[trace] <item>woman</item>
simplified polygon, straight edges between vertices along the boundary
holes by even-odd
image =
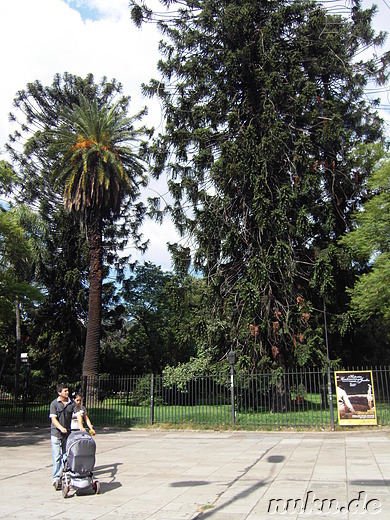
[[[88,416],[86,409],[83,405],[83,399],[82,395],[78,393],[78,394],[75,395],[74,401],[76,404],[79,410],[80,415],[87,425],[89,429],[89,431],[91,435],[95,435],[95,431]],[[79,424],[77,420],[77,415],[73,413],[72,417],[71,426],[71,430],[74,431],[79,430]]]

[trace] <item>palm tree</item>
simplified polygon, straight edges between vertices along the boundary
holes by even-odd
[[[101,307],[103,272],[103,240],[105,223],[119,218],[124,197],[132,202],[139,196],[139,187],[146,184],[143,165],[138,155],[134,151],[134,144],[144,129],[135,130],[133,124],[140,114],[131,118],[126,116],[128,100],[113,104],[109,102],[102,104],[96,98],[92,100],[80,95],[79,104],[64,110],[61,116],[61,123],[56,129],[48,131],[51,152],[56,154],[57,159],[54,172],[55,183],[63,188],[63,200],[66,211],[77,213],[87,232],[90,262],[89,281],[89,298],[87,332],[83,366],[83,377],[87,377],[90,385],[96,379],[98,372],[101,320]]]

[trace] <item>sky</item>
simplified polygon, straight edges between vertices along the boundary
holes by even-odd
[[[4,152],[4,145],[11,130],[8,118],[16,92],[37,79],[44,85],[50,85],[56,73],[68,72],[85,77],[90,71],[98,82],[105,75],[108,79],[115,78],[123,84],[123,93],[131,96],[130,113],[135,114],[146,104],[149,108],[149,115],[141,121],[158,129],[161,124],[161,110],[157,101],[144,98],[141,92],[141,84],[157,76],[158,42],[161,37],[154,26],[146,25],[140,30],[131,21],[128,0],[0,0],[0,39],[2,75],[3,79],[0,84],[0,152]],[[142,230],[144,237],[150,240],[149,251],[143,256],[131,250],[134,259],[151,261],[165,270],[171,269],[171,259],[165,244],[179,240],[171,220],[165,220],[162,226],[147,219]],[[160,193],[166,189],[163,183],[153,182],[144,196],[155,196],[154,189]]]
[[[84,77],[91,72],[97,82],[105,75],[108,79],[115,78],[123,84],[123,93],[131,96],[130,113],[135,114],[146,104],[149,108],[149,116],[142,121],[146,124],[152,125],[158,130],[162,125],[161,111],[157,101],[143,98],[141,91],[141,83],[158,76],[157,69],[159,33],[154,25],[145,25],[139,30],[131,21],[128,0],[0,0],[0,39],[2,75],[3,79],[0,84],[0,153],[4,152],[4,144],[10,131],[8,114],[12,109],[12,101],[17,91],[23,89],[27,83],[38,79],[45,85],[50,85],[56,73],[68,72]],[[143,228],[144,237],[150,240],[149,250],[143,257],[135,254],[134,258],[151,261],[165,270],[171,269],[171,260],[165,244],[179,240],[173,225],[167,218],[162,226],[150,221],[145,222]],[[379,30],[390,30],[390,0],[375,0],[380,11],[373,24]],[[162,193],[166,190],[163,183],[153,182],[144,195],[155,195],[155,191]],[[331,1],[324,0],[324,4],[328,6],[348,4],[348,0]],[[383,104],[390,108],[390,96],[384,92],[382,99]],[[363,6],[372,6],[373,0],[363,0]],[[380,115],[389,119],[390,113],[388,109]],[[390,35],[385,48],[390,50]]]

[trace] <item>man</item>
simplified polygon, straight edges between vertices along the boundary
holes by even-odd
[[[65,453],[66,445],[66,440],[71,431],[71,426],[72,414],[76,415],[80,430],[85,431],[83,426],[82,417],[76,403],[69,398],[69,389],[64,385],[60,384],[57,388],[58,398],[52,401],[50,405],[51,433],[51,443],[53,463],[53,486],[56,490],[60,489],[60,476],[62,453]]]

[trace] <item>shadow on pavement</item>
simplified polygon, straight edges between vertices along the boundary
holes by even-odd
[[[268,456],[266,460],[271,463],[280,463],[284,461],[285,457],[280,455],[275,455],[271,456]]]
[[[9,447],[25,445],[33,445],[42,442],[46,441],[50,441],[50,428],[39,428],[33,427],[29,430],[23,429],[22,431],[17,429],[17,427],[11,427],[7,428],[3,427],[0,430],[0,447],[4,446]]]
[[[210,483],[206,481],[180,481],[178,482],[174,482],[169,485],[172,487],[193,487],[201,485],[207,485]]]
[[[124,463],[118,462],[117,463],[95,466],[93,473],[94,478],[100,482],[100,493],[103,494],[123,486],[120,482],[116,481],[116,476],[118,472],[118,467]],[[101,479],[102,478],[112,479],[108,482],[102,482]]]
[[[266,459],[269,463],[273,465],[270,469],[269,475],[263,479],[258,481],[243,491],[237,494],[232,498],[223,504],[217,507],[213,507],[207,511],[200,512],[194,519],[195,520],[207,518],[213,516],[217,512],[223,510],[227,506],[233,503],[237,500],[242,499],[246,497],[263,486],[269,484],[272,480],[272,475],[274,471],[275,464],[279,464],[286,460],[284,456],[274,455],[276,456],[270,456]],[[238,477],[231,482],[227,487],[228,490],[233,484],[237,482],[264,457],[264,454],[256,460]],[[216,499],[218,500],[223,494],[223,493]]]
[[[114,479],[118,471],[118,466],[123,464],[122,462],[118,462],[116,463],[108,464],[99,466],[95,466],[94,470],[93,472],[94,476],[100,476],[104,475],[108,473],[109,474],[108,476]]]
[[[390,486],[390,480],[369,479],[367,479],[361,478],[363,479],[353,480],[349,480],[348,483],[352,485],[366,486],[375,487],[386,487]]]
[[[119,482],[116,481],[112,482],[100,482],[101,488],[100,493],[103,494],[112,491],[121,487],[122,487],[122,484]]]

